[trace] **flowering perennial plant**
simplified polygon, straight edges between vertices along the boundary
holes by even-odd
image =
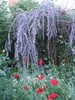
[[[39,88],[35,91],[39,94],[40,94],[44,92],[45,91],[41,88]]]
[[[50,80],[50,82],[53,86],[57,86],[58,84],[58,80],[54,78]]]
[[[19,82],[18,80],[19,84],[21,83],[23,85],[20,85],[22,90],[23,88],[25,91],[24,91],[26,95],[28,95],[29,98],[30,95],[33,96],[32,98],[34,97],[35,99],[38,98],[39,100],[43,100],[41,99],[45,98],[45,100],[51,100],[58,99],[59,100],[59,98],[63,98],[61,96],[63,93],[63,89],[61,90],[62,92],[62,94],[59,93],[60,89],[60,87],[61,87],[57,78],[53,78],[48,75],[44,74],[46,73],[42,74],[44,73],[40,74],[40,72],[37,78],[37,74],[36,72],[33,76],[31,75],[32,76],[27,76],[25,72],[24,70],[24,76],[21,77],[20,75],[20,79]],[[26,90],[28,92],[25,92]],[[31,100],[35,100],[33,99],[31,99]],[[33,80],[36,79],[35,81]],[[59,88],[58,86],[59,84]],[[34,94],[34,96],[32,95]],[[36,98],[35,97],[36,94]],[[30,99],[28,99],[26,99],[28,100]]]
[[[42,67],[43,66],[43,62],[41,58],[39,61],[39,66]]]
[[[44,80],[44,75],[40,74],[38,77],[38,80]]]
[[[28,86],[24,86],[24,90],[28,90]]]
[[[48,100],[51,100],[55,98],[59,97],[59,94],[55,93],[53,93],[48,96]]]
[[[56,12],[54,7],[50,4],[52,3],[46,2],[48,3],[43,3],[40,7],[32,11],[27,13],[27,12],[24,11],[20,12],[19,12],[14,21],[13,24],[12,24],[8,34],[8,39],[6,43],[5,48],[7,52],[12,51],[11,46],[13,45],[11,44],[13,39],[10,38],[12,36],[16,37],[14,39],[15,40],[14,47],[15,51],[14,49],[15,53],[14,51],[14,57],[16,61],[20,61],[19,53],[20,55],[22,59],[22,60],[28,58],[30,62],[31,61],[33,63],[38,65],[38,54],[39,56],[38,48],[36,46],[36,37],[38,33],[40,36],[40,31],[42,31],[41,35],[43,39],[44,42],[45,36],[47,36],[48,40],[47,38],[48,53],[48,57],[50,57],[50,46],[49,48],[51,38],[54,37],[56,37],[57,33],[57,31],[55,23],[55,12]],[[40,67],[42,67],[43,63],[41,58],[39,62]],[[17,62],[17,66],[18,66],[20,62]]]
[[[20,78],[19,74],[14,74],[14,78],[19,79]]]

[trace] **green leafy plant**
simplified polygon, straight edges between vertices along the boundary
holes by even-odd
[[[0,69],[0,77],[5,77],[6,76],[5,72]]]
[[[11,61],[9,57],[5,56],[5,54],[0,54],[0,65],[1,73],[7,73],[6,74],[9,78],[10,76],[13,72],[17,71],[15,65],[13,58]],[[11,72],[12,72],[12,73],[11,74]],[[4,75],[5,74],[3,74],[3,75]]]
[[[53,70],[52,68],[50,69],[49,70],[47,74],[45,74],[45,70],[42,68],[41,70],[41,68],[38,70],[34,70],[34,72],[33,73],[29,73],[29,70],[23,69],[19,69],[18,73],[15,72],[12,77],[9,78],[11,79],[7,79],[7,83],[5,92],[6,90],[7,92],[5,94],[5,98],[11,98],[8,100],[15,100],[19,99],[24,100],[22,99],[31,100],[36,100],[34,99],[39,100],[37,99],[41,100],[44,99],[42,100],[47,100],[49,95],[51,96],[52,95],[59,95],[51,98],[54,98],[56,100],[61,100],[59,99],[65,100],[69,100],[69,92],[71,96],[71,94],[68,88],[69,85],[68,84],[67,85],[65,81],[59,78],[56,74],[57,73],[58,73],[56,69],[55,70],[53,73],[54,68]],[[10,90],[10,94],[9,92]]]
[[[7,2],[4,1],[6,0],[2,0],[0,3],[0,54],[3,48],[4,49],[5,42],[7,37],[7,35],[11,22],[10,13],[8,5],[7,7]]]

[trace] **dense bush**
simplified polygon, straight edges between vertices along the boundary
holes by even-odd
[[[0,54],[0,69],[6,73],[7,77],[11,77],[10,76],[13,72],[17,71],[17,68],[15,67],[15,63],[13,59],[10,60],[9,57],[5,56],[4,52],[3,54]]]
[[[50,58],[47,56],[52,56],[52,62],[57,64],[58,65],[65,59],[67,58],[68,61],[72,61],[71,57],[72,59],[72,57],[69,46],[69,37],[71,32],[72,26],[71,28],[72,24],[72,19],[71,12],[68,13],[67,10],[62,9],[64,10],[60,9],[62,8],[57,9],[59,8],[55,8],[53,4],[52,6],[52,8],[53,6],[55,10],[55,14],[54,16],[56,21],[54,21],[55,25],[56,23],[57,33],[56,41],[54,37],[55,44],[53,44],[53,40],[52,39],[49,43],[51,42],[50,46],[52,47],[48,48],[47,47],[48,41],[46,40],[48,40],[46,28],[47,28],[47,22],[46,24],[47,20],[45,23],[43,23],[41,24],[45,24],[40,27],[45,28],[44,29],[42,32],[41,30],[37,33],[41,33],[37,36],[36,37],[36,45],[38,49],[37,50],[39,54],[39,58],[42,58],[45,63],[48,64],[48,60],[50,60]],[[25,0],[23,0],[19,2],[15,7],[11,8],[10,9],[12,17],[13,20],[16,16],[16,14],[17,16],[20,12],[21,14],[22,15],[22,13],[26,13],[27,15],[35,11],[35,17],[37,14],[37,9],[38,11],[41,10],[39,11],[43,10],[38,8],[40,8],[39,6],[36,10],[32,10],[38,6],[38,3],[37,3],[33,1]],[[18,24],[19,20],[18,22],[16,21],[14,25],[11,25],[15,28],[14,29],[12,28],[11,30],[13,29],[13,31],[11,31],[12,36],[11,34],[11,36],[12,40],[11,38],[11,46],[13,43],[13,46],[11,48],[15,48],[13,41],[14,39],[15,41],[17,40],[13,38],[17,37],[12,34],[17,33],[16,32],[17,28],[16,27],[17,22]],[[39,28],[41,23],[42,22],[41,17],[39,22],[38,20],[37,22],[38,17],[37,19],[36,17],[36,23],[38,22],[38,23]],[[47,50],[53,48],[51,49],[55,48],[55,50],[52,50],[50,55],[49,53],[47,52],[51,50]],[[44,33],[46,34],[45,39],[44,41],[43,38],[44,36],[41,35]],[[16,50],[14,50],[12,49],[11,54],[12,52],[14,57],[14,51],[16,51]],[[28,21],[27,20],[27,24],[29,20],[30,18],[30,17],[28,18],[27,16]],[[55,58],[53,57],[54,55],[54,53],[56,57]],[[38,16],[39,18],[40,14],[38,14]],[[31,22],[29,25],[31,25],[32,21]],[[20,32],[20,36],[21,34],[22,32]],[[17,51],[18,52],[19,49],[17,49]],[[54,61],[56,58],[56,62]],[[33,14],[33,13],[31,14],[32,16]],[[19,19],[23,17],[21,16],[21,17]],[[32,24],[31,28],[33,26]],[[34,16],[33,19],[34,21]],[[18,30],[19,29],[21,28],[18,28]],[[54,45],[55,47],[52,46]],[[44,9],[43,11],[45,11]],[[20,25],[21,25],[20,23],[19,27]],[[34,26],[36,26],[35,24]],[[23,31],[23,29],[21,30]],[[32,33],[34,33],[33,31]],[[17,17],[18,19],[18,16]],[[40,25],[39,23],[40,22]]]
[[[3,0],[0,2],[0,52],[1,54],[1,50],[4,49],[5,45],[5,43],[7,36],[8,32],[11,22],[10,14],[9,9],[9,7],[8,7],[6,2]]]

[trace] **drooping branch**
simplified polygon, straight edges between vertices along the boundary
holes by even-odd
[[[75,24],[73,20],[73,26],[71,23],[71,20],[70,22],[68,21],[63,20],[65,19],[59,18],[57,20],[57,14],[56,16],[57,12],[56,9],[52,5],[48,3],[45,3],[43,4],[38,8],[28,12],[23,11],[23,10],[19,12],[12,25],[8,34],[8,39],[6,45],[6,52],[12,51],[11,48],[12,43],[13,39],[15,40],[14,47],[15,52],[14,53],[14,57],[16,61],[16,62],[20,62],[20,56],[23,62],[23,59],[29,59],[27,63],[28,66],[29,64],[29,60],[32,64],[35,63],[33,64],[38,64],[38,51],[36,45],[36,36],[42,34],[43,42],[45,38],[46,35],[47,37],[47,44],[48,54],[48,58],[50,59],[52,51],[52,47],[50,46],[52,46],[51,42],[52,44],[52,39],[56,38],[58,32],[60,33],[61,31],[59,26],[60,26],[61,24],[62,30],[63,28],[62,33],[70,33],[71,27],[71,25],[72,25],[72,29],[70,37],[71,38],[70,41],[70,45],[72,45],[72,43],[75,38],[73,38],[74,36],[74,30]],[[39,32],[41,31],[42,33]],[[56,54],[55,57],[56,59]],[[54,48],[55,50],[55,47]]]
[[[15,54],[14,52],[14,57],[16,61],[19,61],[20,57],[19,55],[21,55],[23,61],[23,59],[30,59],[32,63],[36,63],[37,65],[38,61],[38,52],[36,46],[36,34],[40,34],[39,30],[40,31],[41,29],[43,38],[44,40],[44,34],[47,35],[48,39],[48,45],[49,43],[49,42],[51,38],[51,37],[56,36],[56,31],[55,18],[54,14],[55,16],[55,9],[49,4],[41,4],[43,5],[39,7],[39,8],[27,13],[28,12],[20,12],[17,16],[12,26],[12,32],[11,30],[8,34],[8,46],[7,48],[8,52],[11,51],[11,43],[14,38],[16,42],[14,44]],[[44,30],[45,24],[45,20],[47,21],[46,23],[47,27],[46,32],[48,33],[45,33],[45,28]],[[50,52],[50,50],[47,51]]]
[[[72,28],[70,36],[70,45],[72,49],[73,43],[73,42],[75,39],[75,15],[73,15],[72,18],[72,27],[71,25]]]

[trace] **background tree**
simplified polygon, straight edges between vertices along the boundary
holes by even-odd
[[[7,5],[7,3],[3,0],[0,4],[0,52],[4,47],[7,35],[9,28],[9,27],[11,23],[10,13],[9,8]]]

